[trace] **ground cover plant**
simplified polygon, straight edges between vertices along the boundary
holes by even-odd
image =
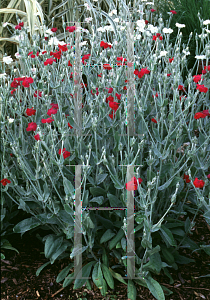
[[[83,277],[90,277],[100,290],[102,295],[106,295],[107,287],[113,288],[113,277],[128,286],[128,298],[136,300],[136,289],[133,282],[148,288],[156,299],[163,299],[172,292],[153,279],[153,274],[159,274],[162,269],[170,279],[168,268],[177,269],[179,263],[188,263],[193,261],[179,254],[179,247],[209,252],[209,245],[195,243],[187,236],[193,227],[196,216],[202,210],[207,223],[210,222],[209,200],[210,196],[210,142],[209,104],[210,70],[208,63],[210,42],[208,35],[203,38],[204,48],[200,55],[205,55],[207,63],[200,74],[189,72],[187,79],[183,80],[181,73],[186,66],[187,49],[181,46],[182,24],[177,23],[178,31],[177,40],[174,48],[170,42],[171,29],[166,27],[162,19],[156,15],[150,4],[142,2],[139,11],[140,19],[132,25],[125,22],[128,18],[128,6],[122,4],[118,16],[116,10],[105,16],[97,15],[101,27],[91,26],[91,31],[82,29],[82,25],[63,23],[64,33],[64,42],[56,38],[57,27],[47,29],[48,38],[33,37],[34,43],[31,47],[22,21],[18,20],[17,32],[21,31],[23,38],[20,43],[18,56],[24,69],[12,68],[10,76],[1,76],[1,114],[2,194],[2,205],[11,199],[22,210],[32,215],[14,226],[14,232],[23,234],[28,231],[37,228],[51,229],[54,234],[48,234],[43,239],[45,256],[50,260],[37,271],[37,275],[49,264],[66,257],[73,259],[80,252],[83,256]],[[74,248],[75,174],[77,165],[83,165],[82,172],[81,195],[82,207],[126,207],[129,195],[135,195],[135,275],[138,279],[123,279],[126,273],[127,243],[127,214],[125,209],[99,210],[94,211],[82,209],[82,249]],[[63,281],[63,288],[74,282],[74,289],[81,288],[85,283],[87,288],[91,288],[89,279],[74,279],[74,273],[69,274],[74,263],[71,263],[57,275],[57,282]],[[130,138],[127,125],[129,119],[131,106],[129,94],[130,86],[135,83],[135,133],[140,134]],[[81,82],[83,92],[82,103],[75,102],[76,95],[74,88],[81,76],[76,73],[79,58],[87,83]],[[80,129],[77,114],[82,111],[83,137],[73,133]],[[81,30],[81,55],[77,53],[78,45],[74,46],[74,39]],[[188,218],[183,222],[177,218],[190,212],[194,214],[193,222]],[[10,64],[12,58],[5,56],[2,70],[5,71],[5,64]],[[129,177],[127,166],[134,166],[134,176]],[[110,257],[115,257],[116,265],[110,265]],[[87,49],[85,38],[90,41],[91,51]],[[204,20],[202,26],[208,26],[210,20]],[[199,130],[199,137],[195,136],[194,130]],[[135,55],[131,44],[135,44]],[[87,9],[91,14],[91,10],[87,3]]]

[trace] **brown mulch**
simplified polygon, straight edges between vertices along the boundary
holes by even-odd
[[[101,296],[99,289],[91,282],[92,289],[91,291],[84,287],[78,290],[73,290],[73,283],[65,288],[62,288],[62,283],[56,283],[56,278],[60,271],[74,260],[67,258],[57,261],[52,265],[50,264],[43,269],[37,278],[36,271],[40,266],[48,261],[43,254],[40,253],[44,251],[44,245],[35,237],[36,233],[30,234],[30,232],[23,234],[22,240],[18,234],[16,239],[10,239],[12,246],[18,249],[19,253],[9,250],[1,249],[1,252],[5,254],[6,258],[1,261],[1,299],[18,300],[41,299],[45,300],[50,299],[58,300],[59,299],[78,299],[82,300],[97,299],[109,300],[114,299],[127,300],[127,287],[115,279],[115,290],[108,289],[106,298]],[[186,265],[179,265],[178,270],[170,269],[170,273],[174,281],[173,285],[169,284],[169,279],[162,270],[160,275],[153,275],[153,278],[173,292],[173,294],[166,296],[166,300],[182,300],[205,299],[210,300],[210,277],[205,277],[197,278],[200,276],[204,276],[210,273],[210,257],[203,251],[195,252],[191,254],[191,250],[181,248],[178,253],[196,261]],[[210,245],[210,226],[206,223],[204,218],[201,215],[196,217],[196,224],[192,230],[191,239],[198,243],[204,242]],[[135,283],[137,290],[137,300],[142,299],[155,300],[149,290]],[[42,231],[42,236],[46,235],[46,231]],[[194,216],[189,214],[191,221]],[[183,220],[187,217],[182,216]]]

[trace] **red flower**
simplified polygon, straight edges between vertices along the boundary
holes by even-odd
[[[157,122],[153,117],[151,120],[152,122],[157,123]]]
[[[64,159],[70,156],[70,152],[65,150],[67,148],[63,148],[63,152],[62,149],[58,149],[60,150],[58,151],[59,155],[61,155],[61,151],[62,151]]]
[[[145,21],[146,26],[149,22],[148,20],[145,20]]]
[[[157,38],[158,37],[162,35],[160,33],[156,33]]]
[[[200,85],[198,83],[196,89],[200,91],[201,92],[207,93],[208,89],[208,88],[203,85]]]
[[[66,30],[70,32],[74,32],[76,29],[76,27],[74,26],[68,26],[67,25]]]
[[[111,70],[112,68],[109,64],[105,64],[104,63],[103,68],[107,70]]]
[[[115,93],[117,94],[115,94],[118,100],[121,100],[121,94]]]
[[[37,127],[37,124],[35,122],[31,122],[30,124],[29,122],[27,129],[26,127],[26,131],[36,131]]]
[[[37,97],[37,92],[38,94],[38,98],[41,98],[42,94],[42,92],[41,92],[37,90],[36,92],[35,90],[34,97]]]
[[[146,68],[143,68],[139,71],[138,76],[140,78],[142,78],[145,74],[149,74],[150,72],[151,71]]]
[[[83,64],[84,62],[84,60],[89,59],[89,58],[91,54],[87,54],[83,56],[82,59]]]
[[[48,58],[50,59],[47,59],[44,63],[45,66],[49,64],[52,65],[53,62],[56,62],[56,60],[52,58]]]
[[[47,53],[47,51],[42,51],[42,55],[43,54]]]
[[[68,125],[71,129],[73,128],[70,124],[69,122]]]
[[[139,71],[136,69],[135,68],[134,74],[137,75],[139,74]]]
[[[111,114],[109,114],[109,116],[112,120],[114,116],[115,117],[116,114],[113,110]]]
[[[40,141],[40,135],[38,134],[33,137],[38,141],[39,139]]]
[[[57,30],[57,26],[56,28],[52,28],[51,30],[52,32],[56,32]]]
[[[68,51],[67,45],[65,44],[66,45],[62,45],[58,44],[59,49],[64,52],[67,51]]]
[[[186,92],[185,88],[181,85],[179,85],[178,88],[178,90],[185,91]]]
[[[178,13],[174,10],[170,10],[170,11],[172,14],[176,14]]]
[[[173,58],[169,58],[169,61],[170,63],[174,60],[174,56]]]
[[[37,110],[33,109],[33,106],[30,110],[30,108],[27,108],[26,113],[29,117],[30,116],[35,115],[36,111]]]
[[[10,154],[11,158],[13,155],[11,152]]]
[[[196,84],[197,83],[201,80],[201,76],[203,75],[200,74],[199,75],[195,75],[193,76],[193,80]]]
[[[27,79],[27,77],[23,80],[22,85],[25,87],[29,87],[29,83],[33,83],[34,82],[33,78],[29,77]]]
[[[114,97],[110,95],[110,96],[106,98],[106,103],[108,103],[108,101],[113,102],[114,101]]]
[[[206,70],[210,71],[210,65],[206,66],[204,66],[204,70],[206,71]]]
[[[209,175],[208,173],[207,178],[210,179],[210,174]]]
[[[163,37],[161,36],[160,35],[159,40],[163,40]]]
[[[102,73],[101,73],[97,75],[99,76],[97,77],[102,77]]]
[[[204,110],[201,112],[207,116],[210,116],[209,112],[209,108],[208,110]]]
[[[127,90],[127,87],[125,86],[124,85],[123,90]]]
[[[186,180],[186,183],[190,183],[189,175],[184,174],[184,180]]]
[[[51,103],[50,105],[51,105],[53,109],[59,109],[58,104]]]
[[[153,35],[153,40],[155,40],[156,42],[157,36]]]
[[[127,183],[126,184],[126,189],[129,191],[137,190],[138,186],[137,183],[137,179],[134,177],[133,177],[130,179],[132,180]],[[143,180],[140,178],[138,178],[139,185],[140,184],[141,184]]]
[[[24,26],[24,22],[20,22],[18,25],[22,27]]]
[[[17,89],[13,89],[11,92],[11,95],[13,95],[13,94],[16,90]]]
[[[70,61],[68,61],[68,66],[71,66],[72,68],[72,63],[71,65]]]
[[[196,188],[203,188],[203,187],[205,183],[203,180],[198,180],[198,178],[196,177],[193,183]]]
[[[155,12],[157,10],[153,9],[150,9],[151,12]]]
[[[3,186],[5,186],[9,183],[11,183],[11,181],[5,178],[4,180],[3,178],[0,182],[1,182]]]
[[[41,120],[42,123],[51,123],[55,120],[54,119],[53,120],[51,116],[50,118],[44,119]]]
[[[123,62],[127,61],[127,59],[122,57],[117,57],[117,61],[125,61]]]
[[[45,40],[48,40],[48,37],[44,37]]]
[[[201,118],[205,118],[206,116],[207,115],[201,112],[197,112],[199,113],[196,113],[194,117],[196,120]]]
[[[17,25],[15,27],[16,30],[21,30],[23,28],[21,26]]]
[[[52,108],[49,109],[47,113],[50,117],[52,114],[56,114],[57,113],[57,109],[56,109],[52,107]]]
[[[106,89],[108,89],[108,93],[112,93],[113,89],[114,88],[107,88],[106,86]]]
[[[171,75],[171,73],[167,74],[168,77],[172,76]]]
[[[103,41],[101,41],[100,46],[100,47],[104,47],[104,49],[105,49],[109,47],[111,49],[112,46],[107,43]]]
[[[116,102],[112,101],[114,102],[109,102],[109,107],[115,111],[116,113],[116,111],[119,107],[120,104]]]
[[[55,58],[60,59],[62,54],[61,50],[58,51],[56,50],[57,51],[53,52],[51,50],[50,55],[53,55]]]

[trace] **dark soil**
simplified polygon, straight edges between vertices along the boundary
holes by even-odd
[[[39,267],[48,261],[42,253],[44,250],[44,245],[35,237],[36,233],[30,234],[30,232],[23,234],[22,240],[19,234],[10,239],[12,246],[18,249],[19,253],[9,250],[1,249],[1,252],[6,256],[6,260],[1,260],[1,299],[18,300],[41,299],[45,300],[50,299],[58,300],[59,299],[78,299],[82,300],[97,299],[106,299],[127,300],[127,287],[115,279],[115,290],[109,289],[106,298],[101,296],[99,289],[91,282],[92,289],[91,291],[84,287],[78,290],[73,290],[73,283],[65,288],[62,288],[62,283],[56,283],[56,279],[59,272],[67,266],[70,262],[74,262],[69,257],[61,260],[56,260],[54,264],[46,266],[37,278],[36,272]],[[169,279],[162,270],[160,274],[152,277],[174,293],[166,297],[166,300],[182,300],[205,299],[210,300],[210,277],[205,277],[197,278],[200,276],[205,276],[210,273],[210,257],[203,250],[193,253],[188,249],[181,248],[178,253],[196,261],[186,265],[179,265],[178,270],[171,269],[170,274],[174,280],[174,284],[169,284]],[[210,227],[205,221],[202,215],[196,218],[196,224],[192,231],[191,239],[195,241],[198,245],[203,242],[210,245]],[[137,300],[142,299],[155,300],[149,290],[135,283],[137,290]],[[46,231],[40,231],[41,237],[46,235]],[[194,215],[189,215],[191,221]]]

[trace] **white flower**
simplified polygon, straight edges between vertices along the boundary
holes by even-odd
[[[14,121],[15,120],[11,118],[10,119],[8,115],[7,118],[8,119],[9,123],[13,123]]]
[[[160,51],[160,57],[165,56],[167,56],[165,55],[169,52],[165,51]]]
[[[120,30],[122,31],[126,29],[126,26],[120,26]]]
[[[158,28],[150,24],[149,23],[148,28],[151,32],[152,33],[157,33],[158,32]]]
[[[190,52],[188,51],[183,50],[182,52],[186,55],[190,55]]]
[[[205,29],[207,33],[210,33],[210,30],[206,29]]]
[[[53,44],[57,46],[59,42],[59,44],[60,44],[59,40],[55,37],[53,37],[49,40],[48,45],[52,45]]]
[[[53,35],[53,31],[52,33],[51,29],[49,29],[45,31],[47,34]]]
[[[138,28],[139,27],[143,27],[144,29],[145,25],[146,25],[144,20],[138,20],[137,23]]]
[[[137,10],[137,12],[138,12],[142,15],[146,14],[142,11],[141,10]]]
[[[59,41],[59,45],[63,46],[64,45],[68,45],[63,41]]]
[[[114,28],[111,26],[104,26],[105,30],[110,31],[114,31]]]
[[[100,26],[97,30],[97,31],[104,32],[106,31],[105,28],[101,27]]]
[[[3,57],[3,62],[7,63],[5,64],[9,64],[14,61],[13,60],[11,57],[11,54],[10,56]]]
[[[8,74],[4,73],[2,74],[0,74],[0,78],[6,78],[6,75]]]
[[[5,27],[10,23],[7,22],[5,23],[3,23],[3,27]]]
[[[20,58],[21,56],[17,51],[15,54],[16,58]]]
[[[175,25],[177,26],[175,27],[182,28],[186,27],[185,24],[176,23]]]
[[[117,15],[117,10],[114,10],[112,11],[107,15],[112,16],[113,14]]]
[[[206,56],[204,55],[198,55],[194,57],[197,59],[206,59]]]
[[[88,18],[87,19],[86,17],[85,22],[89,22],[92,21],[93,18],[91,17]]]
[[[88,4],[89,3],[85,3],[84,5],[86,8],[86,9],[90,11],[91,10]]]
[[[166,34],[168,33],[171,34],[173,31],[173,29],[169,28],[163,28],[163,33],[167,33]]]
[[[112,21],[119,22],[119,18],[116,18]]]
[[[87,44],[87,41],[83,41],[85,42],[81,42],[79,45],[80,47]]]
[[[147,36],[151,36],[151,34],[148,30],[145,32]]]
[[[135,37],[134,36],[135,41],[137,38],[137,40],[141,39],[141,35],[140,34]]]
[[[210,20],[205,20],[204,22],[203,20],[203,25],[209,25],[210,24]]]
[[[117,45],[119,43],[116,41],[114,41],[114,44]]]
[[[152,2],[147,2],[146,5],[154,5],[154,3]]]
[[[36,68],[31,68],[31,71],[34,73],[36,73]]]
[[[204,38],[208,36],[208,34],[203,34],[203,33],[199,35],[198,36],[198,37],[203,39]]]

